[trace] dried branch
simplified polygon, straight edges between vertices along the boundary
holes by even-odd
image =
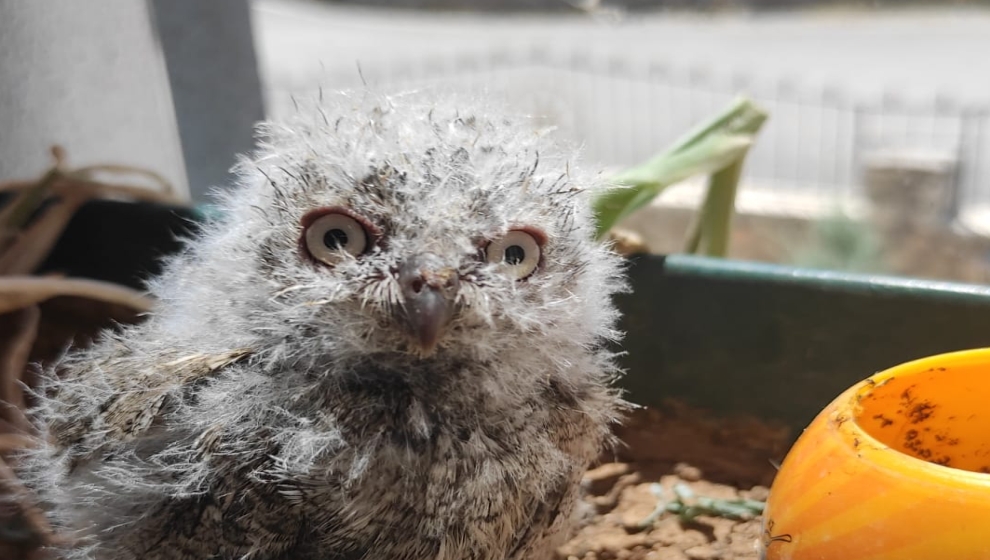
[[[27,274],[37,269],[44,261],[61,236],[71,219],[82,205],[86,202],[87,198],[78,194],[73,194],[60,199],[51,206],[25,230],[13,240],[12,244],[0,255],[0,275],[12,275]]]
[[[78,168],[69,174],[72,178],[91,180],[94,175],[99,173],[132,174],[142,176],[157,184],[160,188],[161,193],[168,195],[174,195],[175,191],[174,186],[165,177],[158,173],[151,170],[137,167],[115,164],[98,164]]]
[[[0,191],[18,192],[13,201],[0,211],[0,275],[25,274],[32,272],[44,261],[79,208],[87,201],[96,198],[122,197],[142,201],[181,205],[181,200],[174,195],[172,187],[161,175],[152,171],[121,165],[94,165],[72,170],[64,170],[65,151],[56,146],[52,150],[54,164],[39,181],[18,181],[0,184]],[[93,179],[94,175],[102,172],[138,174],[154,181],[163,191],[128,185],[104,183]],[[53,195],[58,201],[44,209],[39,218],[31,219]]]
[[[0,557],[14,551],[36,551],[39,546],[58,543],[62,539],[53,532],[30,489],[23,485],[8,462],[16,459],[18,452],[39,444],[26,413],[25,376],[28,372],[28,362],[36,348],[42,312],[38,304],[60,296],[76,297],[124,306],[141,313],[151,310],[154,304],[152,299],[128,287],[90,279],[65,278],[58,275],[31,275],[49,255],[73,217],[86,202],[100,197],[182,206],[186,201],[177,197],[171,184],[156,172],[120,165],[94,165],[67,170],[64,150],[57,146],[52,149],[53,165],[41,178],[31,181],[12,181],[0,183],[0,192],[12,195],[0,211],[0,314],[6,315],[0,339],[0,533]],[[136,175],[151,182],[156,189],[99,180],[99,175]]]
[[[30,276],[20,276],[16,277],[0,277],[0,314],[23,308],[58,296],[74,296],[127,306],[139,312],[148,312],[154,307],[154,300],[133,289],[108,282],[88,279],[73,279]]]
[[[0,433],[0,457],[4,456],[13,451],[33,447],[38,441],[32,436],[18,433],[10,432],[8,433]]]
[[[31,306],[16,311],[13,335],[8,339],[0,341],[0,403],[3,407],[0,411],[0,416],[6,419],[18,433],[29,433],[31,429],[24,412],[26,408],[26,404],[22,387],[23,375],[27,367],[30,353],[37,336],[40,320],[40,309],[36,306]],[[0,444],[0,454],[4,450]]]
[[[84,194],[92,198],[122,198],[145,202],[151,202],[176,205],[185,204],[185,200],[169,192],[161,192],[137,185],[122,183],[107,183],[76,176],[72,172],[56,174],[55,181],[50,185],[52,195],[63,196],[71,194]],[[17,180],[0,183],[0,193],[22,191],[36,185],[36,181]]]
[[[12,502],[18,506],[29,531],[33,534],[33,539],[43,544],[55,544],[60,541],[42,511],[37,507],[33,493],[23,485],[13,470],[1,456],[0,459],[0,495],[13,498]]]
[[[0,250],[5,250],[19,235],[23,226],[27,223],[30,218],[44,202],[54,181],[58,175],[57,169],[53,168],[44,175],[40,181],[28,183],[25,189],[21,190],[14,200],[0,211]]]

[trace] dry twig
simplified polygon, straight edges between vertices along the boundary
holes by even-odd
[[[124,306],[142,313],[151,310],[154,303],[150,298],[128,287],[90,279],[64,278],[57,274],[32,275],[51,252],[76,212],[88,201],[98,198],[113,198],[181,206],[185,202],[176,197],[170,184],[155,172],[119,165],[94,165],[71,170],[66,168],[64,150],[53,147],[53,167],[37,180],[0,182],[0,193],[11,193],[12,197],[0,211],[0,314],[6,323],[0,322],[0,555],[18,554],[28,559],[39,546],[58,541],[31,493],[18,479],[9,462],[16,459],[18,451],[36,445],[35,434],[27,417],[25,391],[29,361],[37,344],[42,315],[40,304],[52,298],[69,296]],[[102,182],[96,177],[109,174],[128,174],[140,176],[154,184],[159,191],[130,184]]]

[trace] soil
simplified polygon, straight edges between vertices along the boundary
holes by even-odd
[[[700,516],[689,522],[682,522],[676,514],[665,513],[651,523],[644,523],[659,503],[652,485],[659,483],[665,497],[670,500],[674,484],[685,483],[697,496],[724,499],[745,498],[762,501],[766,499],[774,474],[792,439],[789,428],[752,418],[720,418],[677,402],[670,402],[659,408],[637,410],[616,432],[622,443],[615,451],[603,456],[601,464],[588,472],[583,482],[585,491],[582,527],[572,539],[557,551],[559,560],[755,560],[759,558],[758,542],[761,537],[761,521],[758,516],[747,520],[736,520],[720,517]]]

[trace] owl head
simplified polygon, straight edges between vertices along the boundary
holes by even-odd
[[[210,263],[201,281],[176,288],[202,291],[199,297],[174,296],[187,303],[179,313],[201,317],[203,329],[243,337],[252,347],[263,348],[272,359],[311,365],[329,359],[335,363],[368,361],[412,368],[425,364],[477,362],[511,364],[518,370],[532,371],[569,364],[617,337],[611,296],[623,286],[617,256],[594,239],[590,200],[602,183],[598,177],[580,172],[569,153],[525,117],[509,117],[476,101],[422,94],[390,96],[359,92],[325,98],[284,121],[261,125],[259,152],[239,163],[240,186],[224,196],[222,219],[206,228],[206,237],[189,262]]]

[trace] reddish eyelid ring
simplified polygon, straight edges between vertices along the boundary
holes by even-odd
[[[546,257],[544,249],[548,240],[548,237],[544,231],[533,226],[521,226],[511,228],[511,230],[524,232],[533,237],[540,249],[539,259],[536,267],[530,274],[525,277],[520,279],[520,281],[525,281],[532,277],[537,271],[542,269],[545,265]]]
[[[548,240],[548,235],[540,229],[533,226],[514,226],[509,228],[509,231],[519,231],[524,232],[532,236],[541,249],[545,246]]]
[[[542,251],[548,240],[547,234],[537,227],[522,225],[514,226],[509,227],[503,235],[513,231],[519,231],[527,233],[534,239],[541,250],[541,265],[542,263]],[[478,249],[483,252],[491,243],[495,239],[487,238],[482,238],[476,241]]]
[[[381,239],[382,233],[381,229],[376,226],[364,217],[346,208],[337,206],[331,206],[314,209],[304,214],[300,221],[302,227],[304,231],[318,219],[329,214],[340,214],[348,216],[358,222],[364,229],[369,238],[369,246],[376,243]]]

